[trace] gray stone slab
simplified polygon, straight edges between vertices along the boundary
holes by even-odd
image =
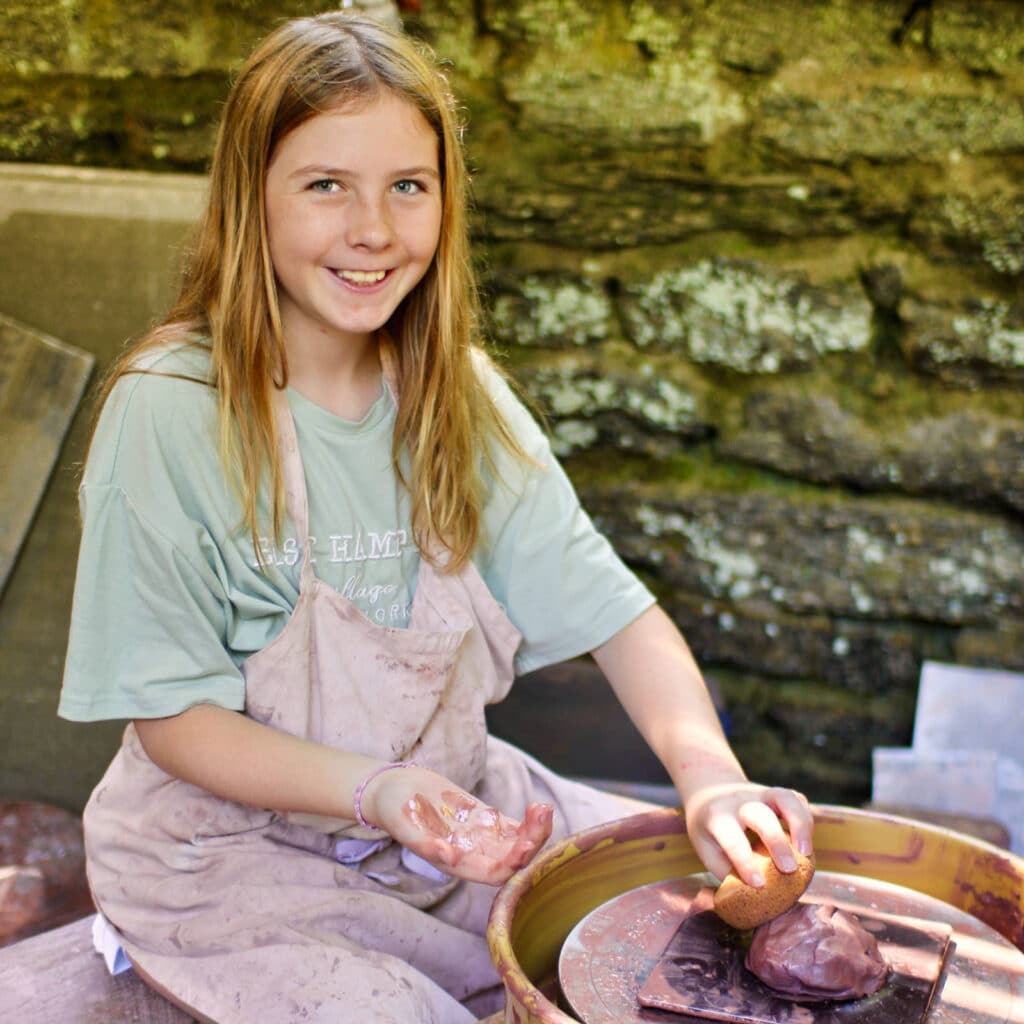
[[[94,364],[94,356],[0,315],[0,594],[3,590],[34,517]]]

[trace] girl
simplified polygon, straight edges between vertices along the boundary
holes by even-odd
[[[640,806],[558,778],[523,753],[486,735],[483,706],[505,697],[515,673],[591,651],[679,790],[693,843],[709,870],[758,883],[746,830],[760,834],[782,871],[795,868],[790,841],[809,851],[812,817],[800,794],[748,783],[722,735],[696,665],[679,633],[587,520],[543,436],[475,343],[476,308],[467,252],[464,163],[451,99],[435,67],[406,39],[352,16],[332,14],[285,23],[252,54],[231,90],[213,160],[208,205],[177,303],[165,321],[114,368],[106,387],[81,489],[83,536],[60,714],[70,719],[130,718],[122,746],[84,811],[89,877],[95,900],[141,975],[198,1018],[222,1022],[467,1021],[501,1003],[483,933],[493,891],[549,839],[638,810]]]

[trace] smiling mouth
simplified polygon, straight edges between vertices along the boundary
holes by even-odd
[[[344,281],[351,284],[364,286],[377,284],[385,278],[389,272],[385,270],[368,271],[354,270],[335,270],[334,274]]]

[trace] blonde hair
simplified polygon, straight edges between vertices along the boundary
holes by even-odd
[[[398,408],[392,455],[394,470],[412,496],[412,531],[423,555],[436,564],[434,544],[446,548],[445,569],[454,571],[465,565],[480,539],[482,524],[481,458],[488,461],[492,438],[523,456],[474,368],[479,318],[477,293],[470,262],[466,208],[468,179],[461,147],[461,128],[446,81],[427,52],[408,39],[356,15],[329,13],[285,22],[258,45],[239,71],[226,103],[211,166],[208,203],[188,256],[178,299],[163,321],[114,365],[99,399],[101,406],[117,379],[132,371],[139,352],[176,339],[205,335],[211,350],[211,382],[218,392],[221,458],[241,500],[244,519],[258,554],[257,496],[264,471],[269,471],[274,536],[280,536],[284,513],[281,465],[276,442],[273,392],[287,385],[288,369],[267,232],[264,196],[266,171],[276,146],[287,134],[320,111],[370,101],[387,91],[416,105],[436,134],[442,185],[442,216],[438,249],[424,277],[395,311],[384,331],[398,359]],[[408,455],[408,475],[402,470],[402,454]]]

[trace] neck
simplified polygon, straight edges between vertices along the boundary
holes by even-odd
[[[289,384],[306,398],[330,412],[345,419],[358,420],[363,418],[381,394],[381,366],[378,339],[370,336],[363,345],[317,346],[314,352],[305,346],[286,344],[289,369]]]

